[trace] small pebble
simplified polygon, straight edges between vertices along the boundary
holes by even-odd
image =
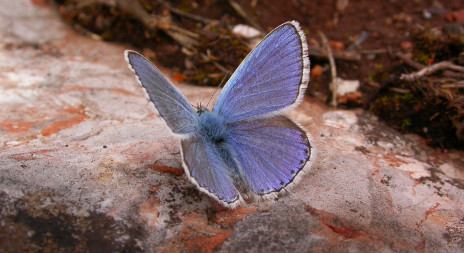
[[[336,50],[344,50],[345,48],[345,47],[344,43],[337,41],[333,41],[331,40],[328,42],[331,49]]]
[[[153,50],[148,48],[144,48],[142,52],[143,55],[148,58],[152,59],[156,59],[157,55],[156,54]]]
[[[271,208],[269,205],[267,205],[261,208],[262,213],[263,212],[269,212]]]
[[[412,23],[412,17],[409,15],[405,13],[402,12],[394,15],[393,16],[393,21],[397,22],[406,23]]]
[[[400,46],[402,50],[408,50],[412,48],[413,47],[413,43],[409,41],[405,41],[403,42],[402,42]]]
[[[310,73],[311,79],[316,79],[321,77],[319,76],[321,76],[323,72],[323,68],[319,65],[315,65],[311,71]]]
[[[237,24],[239,25],[234,26],[232,32],[236,35],[245,38],[249,39],[252,38],[259,36],[261,32],[258,30],[250,26],[242,24]]]
[[[432,18],[432,14],[427,10],[423,10],[422,15],[423,13],[423,18],[426,19],[431,19]]]
[[[372,60],[376,58],[376,54],[369,54],[365,57],[369,60]]]

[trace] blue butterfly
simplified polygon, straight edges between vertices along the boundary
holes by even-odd
[[[314,149],[311,144],[312,136],[283,114],[295,108],[301,101],[309,81],[310,63],[305,35],[296,20],[280,25],[266,36],[243,61],[224,87],[212,111],[200,106],[194,108],[187,100],[161,72],[143,56],[133,51],[125,51],[125,58],[147,95],[174,134],[181,135],[181,154],[186,175],[197,188],[227,207],[234,208],[242,202],[249,203],[256,200],[274,198],[281,192],[293,186],[310,167],[314,157]]]

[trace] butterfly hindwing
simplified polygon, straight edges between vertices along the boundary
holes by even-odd
[[[228,81],[219,97],[213,110],[219,114],[223,115],[228,123],[237,122],[250,119],[271,113],[275,113],[292,106],[296,106],[303,95],[309,80],[309,66],[310,64],[307,49],[306,39],[303,32],[296,21],[292,21],[283,24],[275,29],[263,39],[243,61]]]
[[[224,205],[230,207],[238,205],[240,198],[239,194],[232,182],[232,181],[229,175],[229,169],[223,158],[222,159],[218,149],[215,145],[200,135],[194,135],[189,138],[181,140],[182,156],[185,170],[189,178],[198,188]]]
[[[187,134],[195,131],[196,118],[197,116],[191,105],[186,99],[162,73],[150,62],[144,57],[136,52],[127,50],[125,52],[125,56],[130,68],[135,74],[138,81],[144,89],[150,100],[152,101],[160,115],[165,121],[174,134]]]
[[[230,124],[231,135],[228,141],[235,151],[237,161],[241,167],[241,172],[251,188],[252,191],[259,195],[264,197],[267,195],[281,191],[284,188],[288,188],[299,179],[306,165],[312,161],[313,151],[310,142],[310,135],[306,133],[303,129],[286,117],[282,115],[266,118],[246,121]]]

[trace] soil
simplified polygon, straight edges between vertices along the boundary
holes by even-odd
[[[449,16],[464,7],[461,0],[434,1],[424,0],[405,1],[395,0],[384,1],[352,0],[339,15],[338,22],[333,22],[336,11],[335,0],[305,1],[301,0],[249,1],[235,0],[264,31],[268,32],[285,21],[298,20],[308,36],[308,44],[321,47],[318,31],[325,33],[333,50],[345,51],[349,48],[361,55],[361,61],[349,61],[336,59],[337,75],[346,80],[360,80],[360,90],[350,96],[338,99],[342,108],[362,107],[375,113],[393,127],[404,132],[412,132],[423,136],[430,145],[446,149],[451,148],[464,149],[464,88],[442,88],[444,84],[463,84],[463,73],[454,72],[450,74],[442,72],[410,82],[400,80],[401,74],[417,71],[398,57],[397,53],[425,66],[442,61],[448,61],[462,65],[458,58],[459,53],[464,52],[464,29],[459,16]],[[230,27],[239,24],[250,24],[227,1],[211,0],[192,1],[186,0],[169,1],[170,6],[187,13],[219,21],[212,27],[172,13],[161,1],[139,0],[146,12],[159,17],[167,17],[183,28],[198,34],[200,43],[193,52],[187,52],[169,36],[159,30],[154,31],[147,28],[127,11],[95,1],[83,4],[79,1],[55,0],[56,5],[63,18],[79,31],[105,40],[129,43],[157,62],[174,70],[176,81],[185,81],[199,85],[218,85],[227,73],[231,74],[249,51],[246,41],[230,32]],[[308,94],[326,103],[331,99],[329,84],[331,80],[329,64],[327,58],[311,57],[311,67],[324,70],[318,75],[313,75]],[[356,47],[355,42],[361,34],[367,34],[368,38]]]

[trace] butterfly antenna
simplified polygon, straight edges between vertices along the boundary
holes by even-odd
[[[207,108],[213,97],[220,87],[222,87],[223,84],[226,79],[229,75],[229,71],[228,73],[227,71],[224,77],[219,85],[213,93],[210,98],[205,108]]]

